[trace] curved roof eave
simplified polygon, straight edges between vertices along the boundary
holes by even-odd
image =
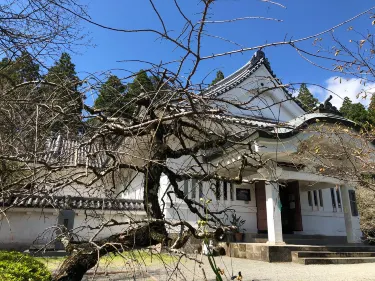
[[[260,130],[255,131],[259,134],[259,137],[271,139],[277,138],[280,139],[285,139],[294,136],[298,134],[304,129],[313,124],[319,123],[320,122],[324,123],[337,124],[341,124],[359,131],[364,127],[350,120],[338,115],[330,113],[309,113],[296,118],[284,124],[280,127],[278,127],[270,131]]]

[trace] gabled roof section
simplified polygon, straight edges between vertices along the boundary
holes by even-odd
[[[103,143],[94,143],[90,145],[85,144],[85,139],[65,139],[61,134],[54,137],[48,138],[45,144],[45,150],[40,156],[40,160],[54,166],[70,166],[85,165],[97,168],[104,168],[110,159],[105,151],[110,150],[112,151],[119,147],[124,138],[120,137],[116,137],[109,141],[106,148],[104,147]]]
[[[254,54],[250,61],[238,70],[225,78],[206,89],[202,94],[210,96],[219,96],[223,94],[236,87],[248,78],[258,69],[259,69],[263,64],[274,79],[276,80],[279,85],[281,85],[281,82],[276,76],[272,70],[269,62],[262,50],[257,50]],[[304,110],[302,103],[291,95],[285,88],[282,88],[286,95],[290,97],[294,102]]]

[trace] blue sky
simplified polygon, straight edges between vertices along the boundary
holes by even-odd
[[[280,3],[286,6],[286,9],[258,0],[217,0],[210,11],[210,20],[222,20],[241,17],[252,16],[273,17],[283,22],[260,20],[246,20],[233,23],[217,24],[208,25],[206,32],[229,39],[246,47],[260,45],[268,42],[283,41],[285,37],[294,39],[317,33],[341,22],[375,5],[374,1],[368,0],[355,1],[351,0],[293,0],[281,0]],[[126,77],[130,70],[134,72],[146,66],[135,62],[119,62],[119,61],[139,59],[156,63],[178,59],[182,53],[172,47],[169,43],[159,40],[156,36],[149,34],[115,32],[102,29],[89,24],[82,24],[90,33],[92,43],[97,46],[78,49],[79,54],[73,56],[73,60],[82,78],[88,73],[96,73],[112,69],[117,74],[121,77]],[[109,0],[105,1],[90,1],[89,10],[92,20],[108,26],[127,29],[138,28],[161,28],[156,15],[151,8],[148,0]],[[284,83],[295,82],[303,82],[314,83],[329,87],[339,81],[332,78],[337,74],[316,67],[305,61],[290,46],[266,48],[265,52],[271,63],[273,70]],[[195,79],[196,82],[218,68],[228,75],[243,65],[251,58],[253,51],[209,60],[201,64]],[[154,0],[164,19],[168,30],[173,34],[177,34],[184,23],[173,4],[173,0]],[[205,37],[202,44],[202,54],[207,54],[238,49],[235,45],[219,40]],[[375,28],[371,24],[371,20],[368,15],[335,31],[336,35],[348,41],[347,27],[352,25],[359,29]],[[190,0],[178,0],[187,15],[195,21],[199,19],[198,13],[203,6],[198,1]],[[355,81],[351,81],[349,94],[343,81],[337,89],[342,97],[346,95],[355,96],[352,92],[359,90]],[[326,93],[314,87],[310,88],[323,100]],[[313,50],[312,41],[302,43],[300,47]],[[206,83],[213,79],[214,73],[208,76]],[[339,105],[340,101],[336,100],[335,104]]]

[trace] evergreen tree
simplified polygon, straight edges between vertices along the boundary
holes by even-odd
[[[52,131],[60,131],[63,127],[66,129],[76,133],[79,125],[82,112],[82,99],[84,98],[78,90],[80,82],[75,70],[75,66],[72,62],[69,54],[63,53],[58,61],[49,70],[45,78],[46,81],[55,83],[59,86],[52,89],[49,86],[47,91],[54,94],[55,103],[65,110],[61,117],[56,119],[52,127]]]
[[[343,101],[342,105],[339,111],[343,114],[344,117],[347,117],[348,116],[352,106],[353,105],[352,102],[349,97],[345,97]]]
[[[132,83],[129,84],[129,94],[128,92],[129,97],[137,97],[142,93],[147,94],[147,95],[155,91],[154,84],[153,84],[151,79],[150,78],[144,70],[140,70],[137,74],[135,78]]]
[[[374,93],[371,97],[370,102],[368,109],[370,111],[374,111],[375,113],[375,95]]]
[[[129,114],[130,113],[134,112],[136,105],[133,100],[136,98],[138,98],[141,94],[147,96],[151,99],[154,97],[155,91],[155,87],[152,80],[147,74],[144,70],[140,70],[137,74],[133,81],[133,82],[128,84],[128,91],[125,96],[124,98],[127,103],[127,107],[126,110]],[[154,81],[158,81],[156,80],[154,79]]]
[[[99,91],[99,94],[93,106],[115,114],[122,111],[126,106],[126,102],[125,97],[127,88],[116,75],[111,75],[107,80],[101,87]]]
[[[148,76],[146,71],[140,70],[136,75],[133,81],[127,85],[123,84],[119,78],[114,75],[110,76],[106,82],[100,87],[99,94],[94,104],[96,108],[100,108],[107,112],[117,116],[126,115],[128,116],[133,114],[137,107],[135,100],[137,98],[141,95],[145,95],[155,103],[163,98],[168,91],[170,85],[164,84],[157,92],[157,88],[160,87],[160,78],[156,76]],[[156,92],[159,96],[155,96]]]
[[[368,123],[366,122],[371,122],[370,117],[368,112],[362,103],[352,103],[352,101],[347,97],[345,97],[342,105],[340,109],[340,111],[346,119],[347,118],[364,126]]]
[[[35,81],[40,79],[41,77],[39,73],[39,66],[34,60],[30,54],[25,52],[19,57],[13,61],[7,58],[3,58],[0,63],[0,86],[3,90],[7,88],[12,87],[23,82],[30,81]]]
[[[368,107],[368,109],[369,121],[371,125],[375,126],[375,96],[374,93],[371,97],[370,103]]]
[[[224,79],[224,75],[222,71],[220,71],[220,70],[216,72],[216,77],[211,83],[211,85],[213,85],[218,82]]]
[[[33,58],[29,53],[25,52],[15,61],[16,72],[19,80],[19,82],[34,81],[39,80],[41,77],[39,71],[39,64],[35,63]]]
[[[311,111],[316,107],[318,103],[318,99],[314,97],[308,89],[305,83],[302,83],[300,87],[299,94],[297,95],[297,99],[299,99],[302,103],[306,111]]]

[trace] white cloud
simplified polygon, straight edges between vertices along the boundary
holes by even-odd
[[[369,104],[372,93],[375,93],[375,83],[369,83],[364,86],[360,79],[353,78],[347,79],[340,77],[331,77],[324,82],[323,87],[313,86],[308,87],[311,93],[316,97],[322,102],[327,99],[329,95],[333,96],[331,103],[339,109],[341,107],[343,100],[346,96],[350,98],[354,104],[355,103],[360,102],[366,106]],[[365,95],[367,92],[367,98]]]

